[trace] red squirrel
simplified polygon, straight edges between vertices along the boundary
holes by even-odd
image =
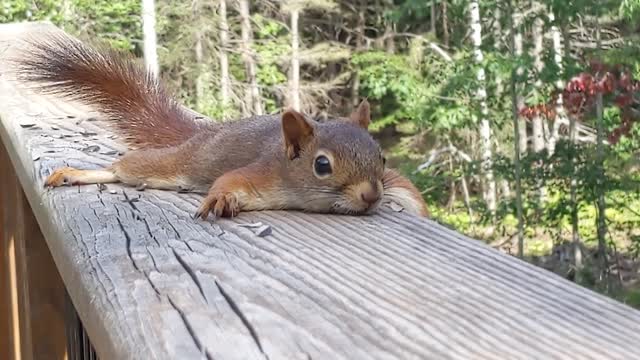
[[[132,149],[108,167],[97,170],[83,170],[67,167],[56,169],[45,181],[46,187],[119,182],[133,186],[144,185],[149,188],[207,193],[195,215],[205,220],[211,212],[217,217],[234,217],[241,211],[264,210],[297,210],[320,213],[367,214],[374,212],[385,199],[396,202],[412,214],[427,216],[426,206],[420,193],[411,182],[392,169],[386,168],[381,148],[367,131],[370,121],[370,107],[365,99],[348,118],[337,118],[318,123],[297,111],[288,109],[277,115],[257,116],[229,122],[198,121],[195,114],[183,107],[151,73],[137,63],[133,56],[107,47],[99,48],[86,45],[75,38],[60,32],[30,41],[17,63],[17,79],[31,84],[44,94],[56,95],[91,106],[104,115]]]

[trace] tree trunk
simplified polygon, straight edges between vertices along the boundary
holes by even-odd
[[[291,44],[292,48],[291,63],[290,100],[291,105],[295,110],[300,111],[301,107],[300,94],[300,70],[299,47],[299,33],[298,29],[299,9],[295,8],[291,10]]]
[[[496,7],[494,11],[493,28],[493,30],[494,46],[496,50],[500,50],[503,46],[502,41],[502,32],[503,34],[501,23],[501,13],[500,8]]]
[[[73,14],[73,5],[72,0],[63,0],[62,3],[62,7],[61,14],[63,22],[68,23],[74,23],[72,18]]]
[[[524,98],[517,89],[519,87],[514,83],[516,87],[515,97],[516,104],[517,128],[518,134],[516,142],[518,146],[519,157],[523,157],[527,153],[528,145],[527,123],[524,118],[523,118],[518,115],[525,105]],[[514,28],[512,29],[514,56],[521,59],[523,55],[523,37],[521,31],[523,17],[521,13],[514,9],[515,12],[512,15],[512,25]],[[524,69],[521,67],[517,67],[516,74],[518,78],[524,75]]]
[[[577,183],[576,170],[577,166],[575,156],[575,148],[577,135],[576,116],[569,116],[569,133],[571,145],[571,149],[569,153],[571,163],[573,164],[572,169],[570,187],[571,216],[572,232],[573,254],[574,252],[573,264],[576,271],[576,282],[581,283],[581,270],[583,269],[582,250],[581,242],[579,234],[579,221],[578,212],[577,189]],[[564,54],[565,59],[568,59],[570,55],[570,37],[568,33],[568,28],[566,23],[564,23],[562,29],[562,33],[565,41],[564,46]]]
[[[239,11],[241,19],[241,32],[242,38],[241,47],[243,62],[244,60],[249,85],[246,96],[247,106],[256,115],[263,115],[263,110],[262,101],[257,80],[257,68],[252,47],[252,34],[250,14],[249,0],[239,0]]]
[[[544,63],[542,59],[543,47],[543,20],[537,17],[534,21],[532,29],[533,45],[533,52],[534,66],[537,78],[535,82],[535,87],[538,88],[542,87],[542,81],[539,76],[544,67]],[[537,115],[532,119],[533,143],[533,151],[537,153],[545,148],[543,122],[542,116]]]
[[[451,175],[450,186],[450,192],[448,201],[447,205],[447,209],[451,212],[452,212],[455,206],[457,192],[456,189],[456,180],[454,176],[453,178],[453,172],[454,168],[453,166],[454,161],[453,156],[449,155],[449,170]]]
[[[598,175],[596,180],[597,202],[597,228],[598,250],[602,268],[601,273],[601,280],[605,280],[608,287],[608,266],[606,236],[607,231],[606,220],[606,210],[605,193],[606,191],[604,181],[605,174],[604,165],[604,143],[603,106],[603,96],[602,91],[597,91],[596,96],[597,144],[597,161]],[[598,18],[596,18],[596,49],[600,51],[601,45],[601,30]],[[600,81],[604,75],[600,73],[595,76],[596,81]]]
[[[554,61],[559,70],[558,79],[556,82],[556,87],[558,91],[558,97],[555,106],[556,117],[553,122],[553,126],[547,142],[547,150],[550,156],[555,152],[555,148],[559,133],[560,125],[567,122],[567,117],[563,103],[563,95],[562,90],[564,87],[564,83],[563,79],[564,75],[562,40],[560,31],[557,25],[555,25],[555,17],[553,12],[549,11],[548,16],[549,20],[552,24],[551,31],[553,43],[554,57]]]
[[[463,196],[463,200],[467,209],[470,220],[473,221],[473,210],[471,206],[471,202],[468,188],[466,179],[464,175],[461,178],[461,184]]]
[[[576,282],[581,282],[581,277],[580,273],[583,267],[581,242],[579,234],[578,202],[577,199],[577,179],[575,171],[577,165],[576,163],[575,154],[576,136],[577,132],[576,127],[576,120],[574,116],[570,116],[569,119],[570,124],[569,129],[570,134],[571,150],[569,154],[571,163],[573,164],[571,176],[570,187],[571,220],[572,228],[573,261],[573,264],[576,271]]]
[[[485,70],[480,66],[477,72],[477,78],[480,85],[477,90],[477,95],[481,116],[479,120],[479,130],[481,141],[481,157],[484,175],[484,197],[488,210],[495,215],[496,207],[496,185],[492,168],[492,150],[491,129],[488,117],[488,107],[486,101],[486,89],[484,85],[485,77]],[[470,15],[470,22],[474,52],[474,58],[477,65],[482,64],[483,60],[483,54],[481,49],[482,37],[479,4],[478,0],[472,0],[469,5]]]
[[[521,168],[521,164],[520,159],[522,154],[521,123],[521,118],[519,114],[523,101],[522,97],[519,93],[516,81],[524,69],[519,68],[511,73],[511,86],[512,112],[514,131],[514,157],[516,190],[516,207],[518,226],[517,234],[518,240],[518,256],[523,259],[524,253],[524,225],[522,201]],[[510,23],[510,36],[512,44],[512,51],[514,56],[519,59],[522,55],[522,37],[519,30],[521,19],[521,15],[513,9],[512,1],[509,0],[508,5],[512,15]],[[526,138],[524,149],[526,152]],[[526,136],[526,128],[523,136]]]
[[[498,181],[499,195],[498,199],[502,198],[503,199],[510,199],[512,196],[510,184],[508,180],[503,178]],[[503,152],[501,145],[500,147],[500,142],[496,141],[494,143],[494,147],[496,154],[502,154]]]
[[[385,27],[386,43],[386,52],[389,54],[394,54],[396,50],[394,34],[393,25],[392,23],[388,22]]]
[[[543,84],[540,75],[544,67],[544,63],[542,58],[543,52],[543,20],[537,17],[534,21],[532,29],[533,45],[533,52],[534,68],[536,72],[536,78],[534,86],[537,88],[541,88]],[[534,153],[538,153],[545,149],[544,127],[542,114],[535,114],[531,121],[532,125],[533,149]],[[546,191],[542,180],[537,183],[538,196],[538,200],[541,204],[545,202],[546,195]],[[540,162],[537,166],[543,166]]]
[[[501,13],[500,9],[497,6],[494,11],[493,28],[494,47],[496,51],[500,52],[503,47],[502,38]],[[496,92],[495,96],[501,98],[504,92],[504,88],[503,79],[500,73],[495,74]]]
[[[229,28],[227,20],[227,7],[226,0],[219,0],[219,36],[220,46],[219,50],[220,72],[220,82],[221,98],[222,104],[225,109],[231,104],[231,85],[229,69],[229,62],[227,52],[229,48]]]
[[[450,38],[448,23],[447,5],[447,1],[446,0],[442,0],[442,20],[443,38],[443,42],[446,48],[447,47],[449,46]]]
[[[195,52],[197,72],[196,81],[196,107],[199,112],[203,110],[205,86],[205,76],[206,68],[203,62],[203,40],[202,27],[195,25]],[[198,24],[200,21],[200,3],[198,0],[194,0],[192,4],[194,16],[194,23]]]
[[[430,30],[434,37],[435,39],[436,37],[436,2],[437,1],[433,0],[431,2],[431,6]]]
[[[394,36],[395,30],[393,22],[385,18],[385,31],[384,35],[386,39],[386,51],[390,54],[394,54],[396,50],[395,38]],[[394,8],[394,4],[393,0],[387,0],[386,2],[385,11],[391,10]]]
[[[356,31],[356,52],[359,52],[363,50],[364,40],[365,22],[366,0],[360,0],[359,3],[358,15],[358,19]],[[352,100],[352,106],[357,107],[360,102],[359,97],[360,82],[360,78],[358,72],[356,71],[353,81],[352,86]]]
[[[159,67],[157,51],[157,40],[155,26],[155,0],[143,0],[142,5],[143,39],[144,45],[144,58],[147,69],[155,76],[157,76],[159,72]]]

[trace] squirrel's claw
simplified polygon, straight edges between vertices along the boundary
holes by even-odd
[[[214,217],[234,217],[238,215],[240,209],[238,199],[236,195],[232,193],[210,193],[204,200],[194,215],[194,219],[200,218],[204,220],[209,216],[209,213],[213,212]]]
[[[73,173],[78,171],[76,169],[68,167],[63,167],[65,168],[56,169],[53,173],[49,175],[45,181],[45,187],[57,187],[65,185],[73,185]]]

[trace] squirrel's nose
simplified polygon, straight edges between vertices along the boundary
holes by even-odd
[[[370,205],[375,203],[376,202],[380,199],[380,194],[378,190],[377,192],[377,188],[372,187],[361,193],[361,199],[366,203]]]

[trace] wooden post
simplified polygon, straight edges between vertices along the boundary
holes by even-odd
[[[18,180],[4,145],[0,144],[0,325],[0,358],[21,360],[42,359],[66,359],[66,344],[64,322],[64,285],[54,263],[46,243]]]

